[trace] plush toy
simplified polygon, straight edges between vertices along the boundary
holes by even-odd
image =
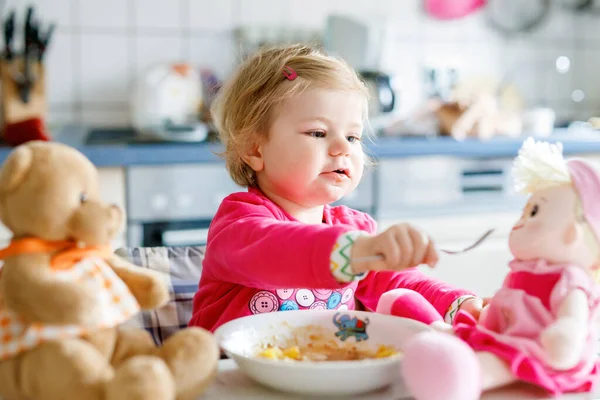
[[[463,140],[467,138],[474,138],[485,140],[498,136],[519,137],[523,132],[523,122],[522,111],[524,107],[524,103],[516,88],[512,84],[504,83],[485,77],[474,77],[458,82],[454,88],[448,101],[442,102],[434,112],[437,118],[440,134],[450,136],[457,140]]]
[[[555,394],[590,391],[598,379],[596,320],[600,294],[596,278],[600,264],[600,175],[591,163],[580,159],[563,160],[561,145],[527,140],[524,144],[514,165],[514,176],[517,190],[531,194],[520,218],[510,233],[509,246],[514,257],[509,266],[510,270],[501,287],[477,320],[461,311],[454,317],[452,335],[433,331],[418,335],[407,344],[401,370],[406,384],[417,400],[478,400],[482,391],[506,385],[519,380],[537,385]]]
[[[146,330],[119,326],[141,309],[153,309],[165,304],[170,296],[161,278],[114,255],[109,250],[109,243],[118,230],[123,216],[117,207],[100,202],[97,171],[91,162],[75,149],[53,142],[32,141],[17,147],[9,156],[0,170],[0,220],[13,234],[11,244],[0,252],[5,264],[0,271],[0,395],[4,400],[23,399],[49,400],[60,399],[195,399],[214,377],[219,357],[218,347],[211,333],[198,328],[182,329],[157,348]]]

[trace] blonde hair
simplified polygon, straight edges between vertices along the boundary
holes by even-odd
[[[234,75],[220,90],[211,108],[212,117],[221,139],[225,146],[225,151],[220,154],[225,160],[228,171],[234,181],[241,186],[256,186],[254,171],[242,159],[243,153],[258,141],[266,139],[272,121],[274,108],[283,101],[301,93],[309,88],[316,87],[353,91],[363,94],[368,100],[368,90],[365,84],[351,67],[342,60],[328,55],[313,47],[299,44],[297,45],[281,46],[263,49],[242,63]],[[284,75],[284,67],[288,67],[297,73],[297,79],[287,80]],[[364,119],[367,123],[367,107],[365,103]]]
[[[516,191],[521,193],[530,194],[544,189],[567,185],[573,186],[571,176],[566,161],[563,156],[563,148],[561,143],[536,142],[533,138],[528,138],[521,148],[513,166],[513,175]],[[578,197],[574,211],[576,219],[581,223],[584,235],[584,240],[600,264],[600,242],[585,219],[583,206],[581,201]],[[600,282],[600,269],[592,270],[592,276],[596,282]]]

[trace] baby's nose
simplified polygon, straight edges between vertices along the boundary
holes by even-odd
[[[330,154],[333,155],[349,155],[351,150],[351,145],[345,137],[343,138],[335,138],[332,142],[330,146]]]

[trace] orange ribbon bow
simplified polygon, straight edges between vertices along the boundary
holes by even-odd
[[[100,257],[105,259],[109,257],[111,253],[110,246],[86,246],[82,247],[73,241],[49,241],[33,237],[27,238],[12,240],[9,246],[0,250],[0,259],[23,254],[42,253],[54,253],[51,258],[51,268],[55,270],[64,270],[72,268],[76,263],[86,257]]]

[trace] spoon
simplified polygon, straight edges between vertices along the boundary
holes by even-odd
[[[441,249],[439,251],[447,254],[454,255],[464,253],[469,251],[477,247],[491,235],[494,231],[494,229],[490,229],[481,236],[472,244],[468,246],[457,250]],[[365,262],[382,260],[384,259],[383,255],[372,255],[374,256],[369,256],[354,258],[353,257],[352,262]]]

